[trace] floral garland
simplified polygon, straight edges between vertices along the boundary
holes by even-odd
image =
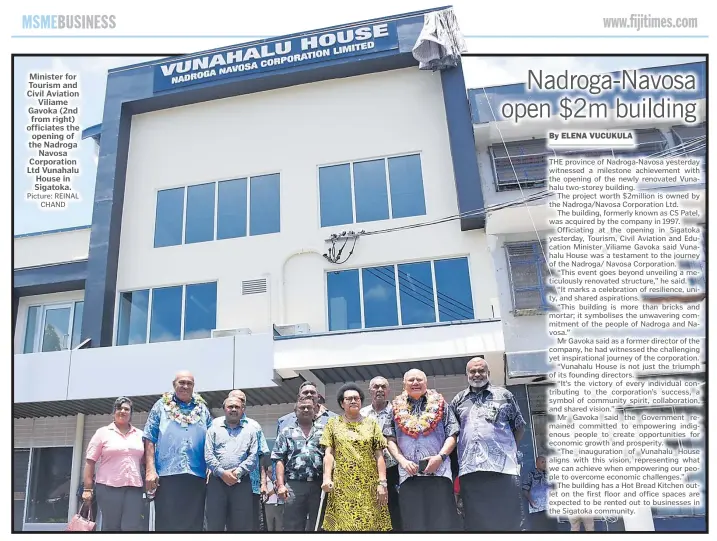
[[[162,399],[165,411],[166,411],[170,419],[179,423],[183,426],[191,425],[196,423],[201,419],[202,405],[207,404],[199,394],[193,394],[192,398],[195,402],[195,406],[191,412],[185,414],[180,410],[179,405],[174,399],[174,393],[170,392],[163,394]]]
[[[402,432],[411,437],[416,438],[420,435],[429,435],[443,418],[445,402],[441,394],[434,390],[428,390],[426,394],[427,403],[425,409],[421,414],[417,416],[412,413],[412,408],[408,401],[408,395],[405,391],[393,401],[394,418],[398,426]]]

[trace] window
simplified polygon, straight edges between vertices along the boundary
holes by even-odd
[[[472,295],[467,258],[449,259],[328,272],[327,278],[329,331],[384,327],[466,320],[474,319]]]
[[[27,487],[27,476],[29,468],[30,451],[26,449],[13,449],[13,476],[12,480],[13,486],[13,531],[16,532],[22,531],[23,527],[26,495]]]
[[[548,156],[574,155],[589,156],[598,156],[613,155],[623,157],[647,156],[661,152],[666,149],[668,144],[666,139],[658,129],[634,129],[636,136],[636,148],[630,149],[571,150],[558,152],[548,148],[545,139],[535,139],[495,144],[489,148],[497,191],[545,187],[547,175]]]
[[[75,348],[81,341],[81,332],[84,301],[68,301],[70,302],[29,306],[25,331],[23,352],[28,353],[60,351]]]
[[[210,337],[212,330],[216,328],[217,290],[217,282],[204,283],[122,292],[119,298],[119,311],[116,338],[116,345],[125,345],[196,339]]]
[[[242,237],[248,235],[260,235],[280,232],[280,174],[267,175],[229,180],[158,191],[157,196],[154,247],[162,247]]]
[[[425,215],[426,211],[420,155],[411,155],[356,162],[322,167],[319,168],[319,183],[321,227],[325,227],[413,216]]]
[[[70,494],[70,480],[73,450],[71,447],[56,447],[54,448],[36,448],[31,450],[30,467],[30,474],[25,522],[30,523],[67,523],[68,517]]]
[[[514,315],[531,315],[544,312],[551,308],[550,304],[547,299],[547,295],[552,289],[546,282],[546,278],[549,274],[541,245],[537,242],[530,243],[517,243],[505,245],[507,255],[510,283],[513,301]],[[543,242],[542,246],[547,250],[547,243]]]

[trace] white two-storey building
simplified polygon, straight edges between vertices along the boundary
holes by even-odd
[[[135,401],[134,423],[143,427],[148,409],[170,386],[177,370],[191,370],[198,391],[217,409],[230,389],[244,389],[249,400],[247,414],[261,423],[269,439],[274,438],[277,418],[292,410],[300,383],[313,380],[334,410],[337,385],[384,375],[400,391],[402,375],[410,368],[420,367],[449,400],[466,385],[465,364],[475,354],[486,357],[496,383],[504,383],[504,350],[495,276],[482,216],[465,213],[483,208],[468,100],[461,64],[421,70],[412,52],[429,13],[418,12],[110,70],[102,124],[84,132],[97,141],[99,155],[92,226],[15,238],[14,310],[14,367],[15,529],[61,529],[74,511],[86,445],[96,429],[109,422],[114,398],[125,394]]]

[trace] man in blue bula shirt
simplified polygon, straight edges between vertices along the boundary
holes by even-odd
[[[258,463],[258,439],[256,430],[245,416],[245,402],[236,395],[229,395],[223,405],[225,416],[215,420],[207,432],[205,447],[205,456],[210,475],[207,488],[206,509],[207,526],[210,531],[252,531],[254,526],[252,486],[249,476]]]
[[[256,466],[250,472],[250,477],[253,495],[253,531],[260,531],[264,530],[262,507],[262,498],[267,494],[266,476],[264,467],[260,467],[261,460],[263,456],[270,457],[270,451],[261,426],[258,422],[248,417],[244,413],[241,420],[246,421],[247,425],[255,429],[257,434],[258,448],[258,457]],[[229,393],[229,397],[235,397],[240,399],[246,405],[246,394],[240,390],[234,390]]]
[[[199,394],[194,393],[194,377],[189,371],[183,371],[176,374],[173,382],[174,392],[165,393],[153,406],[148,416],[143,435],[145,447],[146,475],[146,488],[150,493],[156,490],[155,501],[155,531],[202,531],[204,511],[206,482],[206,465],[204,452],[206,432],[212,423],[211,415],[206,404]]]

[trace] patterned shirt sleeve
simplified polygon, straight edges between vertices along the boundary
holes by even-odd
[[[460,432],[460,424],[456,415],[454,409],[451,404],[445,402],[443,420],[445,432],[447,438],[452,436],[457,437]]]
[[[396,439],[396,425],[395,420],[392,418],[383,424],[382,431],[383,436],[387,438],[392,438]]]
[[[509,421],[512,431],[522,427],[526,425],[526,423],[523,417],[513,394],[511,392],[509,396],[509,401],[511,406],[510,417]]]
[[[326,448],[334,448],[334,433],[333,435],[334,427],[334,423],[333,419],[329,419],[323,431],[320,442],[320,445]]]
[[[286,465],[288,450],[288,444],[287,439],[283,430],[282,430],[277,437],[274,447],[271,454],[271,459],[274,461],[283,461]]]
[[[205,426],[209,429],[212,425],[212,421],[213,421],[211,413],[208,407],[205,405],[203,409],[204,411],[204,416]]]
[[[88,445],[86,454],[86,458],[95,462],[100,458],[102,453],[102,449],[104,445],[104,437],[103,437],[105,429],[104,426],[96,431]]]
[[[373,436],[372,440],[373,450],[382,450],[387,447],[387,442],[385,438],[382,433],[381,428],[378,421],[374,420],[372,424]]]
[[[160,415],[161,401],[158,401],[152,408],[148,416],[144,431],[143,438],[156,444],[158,440],[159,435]]]
[[[270,454],[270,451],[266,439],[261,428],[262,427],[257,427],[258,450],[259,457]]]
[[[523,483],[522,486],[522,490],[529,492],[532,489],[534,481],[534,472],[531,472]]]

